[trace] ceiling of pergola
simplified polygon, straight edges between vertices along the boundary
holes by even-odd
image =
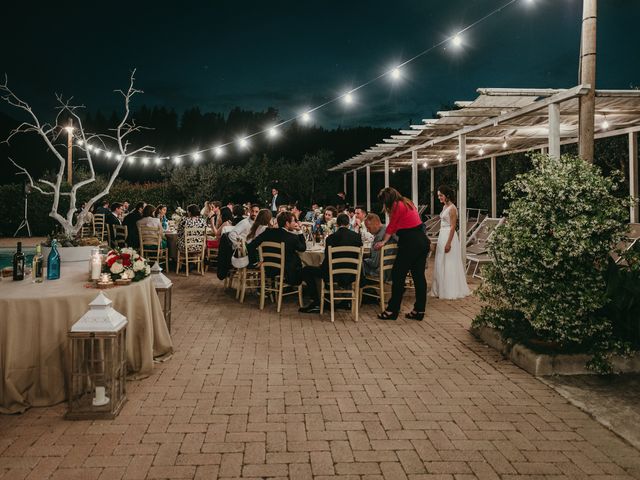
[[[420,125],[411,125],[410,130],[403,130],[331,169],[345,172],[370,166],[372,171],[383,171],[384,160],[388,158],[390,168],[400,168],[412,165],[412,150],[417,151],[418,162],[430,166],[441,166],[457,162],[459,147],[458,134],[465,133],[467,161],[477,160],[547,147],[549,130],[548,104],[557,103],[560,109],[560,139],[562,144],[576,143],[578,134],[578,111],[579,97],[589,91],[588,86],[578,86],[571,89],[478,89],[479,96],[475,100],[456,102],[457,110],[438,112],[438,119],[424,119]],[[640,90],[596,90],[596,115],[595,128],[596,138],[614,135],[640,129]]]

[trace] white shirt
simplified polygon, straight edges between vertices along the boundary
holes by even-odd
[[[278,194],[277,194],[272,197],[271,208],[272,211],[277,211],[277,207],[276,200],[278,196]]]
[[[235,226],[231,230],[228,235],[230,242],[236,243],[241,240],[245,240],[254,222],[249,216],[241,221]]]
[[[146,227],[156,227],[162,230],[162,225],[160,219],[155,217],[143,217],[143,218],[137,221],[136,224],[139,227],[143,226]]]

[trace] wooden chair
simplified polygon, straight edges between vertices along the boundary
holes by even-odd
[[[277,313],[281,311],[282,300],[284,296],[295,294],[297,293],[300,307],[303,307],[303,302],[302,285],[295,286],[289,285],[284,282],[285,268],[285,248],[284,243],[268,242],[264,242],[259,245],[260,271],[260,311],[264,308],[265,299],[267,292],[277,294]],[[278,273],[274,276],[267,276],[266,272],[268,268],[276,269]],[[285,293],[283,287],[295,287],[294,291]]]
[[[218,247],[208,247],[207,245],[206,249],[206,253],[205,257],[206,259],[205,268],[205,272],[207,272],[209,268],[210,265],[217,265],[217,261],[218,257],[219,249]]]
[[[105,241],[105,235],[108,241],[108,232],[106,227],[105,214],[94,214],[93,218],[94,228],[94,233],[97,238],[101,242]]]
[[[165,269],[169,271],[168,247],[162,248],[163,231],[161,227],[142,226],[138,226],[138,231],[140,246],[139,250],[142,257],[152,262],[165,263]]]
[[[203,266],[204,260],[204,254],[206,245],[205,228],[203,227],[190,227],[184,229],[184,248],[182,249],[178,248],[177,252],[176,267],[176,274],[179,274],[180,266],[184,264],[186,271],[186,276],[189,276],[189,264],[197,264],[197,271],[200,275],[204,275],[204,270]],[[182,254],[184,258],[180,258]]]
[[[325,295],[329,293],[329,298],[331,317],[333,323],[335,319],[335,300],[351,301],[352,309],[352,313],[355,321],[358,321],[359,311],[359,287],[362,264],[363,252],[363,247],[336,247],[328,246],[328,255],[329,277],[328,290],[323,278],[321,281],[321,294],[320,313],[324,314],[324,304],[327,300]],[[336,283],[335,275],[351,275],[355,278],[350,289],[346,289]]]
[[[239,283],[238,287],[239,291],[239,295],[237,295],[241,304],[242,302],[243,304],[247,289],[261,289],[262,281],[262,274],[260,269],[254,269],[244,268],[239,271]]]
[[[110,238],[113,247],[119,248],[123,248],[127,246],[128,231],[128,227],[125,225],[112,225],[112,230]]]
[[[482,264],[491,263],[491,258],[488,254],[488,241],[492,233],[500,224],[504,222],[504,218],[484,218],[481,223],[468,240],[466,250],[466,273],[469,274],[473,266],[472,277],[482,278],[479,271]]]
[[[381,310],[385,311],[387,295],[391,294],[390,287],[388,292],[385,288],[387,286],[392,286],[390,282],[385,281],[385,272],[392,270],[395,259],[397,255],[397,244],[391,243],[383,246],[380,251],[379,263],[379,274],[376,276],[366,276],[367,279],[377,283],[368,284],[362,287],[360,297],[367,296],[379,299]]]
[[[95,233],[95,228],[94,219],[92,218],[93,219],[89,222],[84,223],[80,231],[80,236],[81,238],[86,237],[92,237],[96,236]]]

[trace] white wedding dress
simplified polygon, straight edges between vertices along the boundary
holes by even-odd
[[[441,224],[435,256],[434,273],[432,284],[431,295],[443,299],[456,299],[466,297],[471,293],[466,281],[466,275],[461,256],[461,251],[459,238],[457,232],[455,232],[451,243],[451,249],[447,254],[445,251],[445,246],[447,242],[452,228],[450,218],[450,210],[457,208],[453,204],[449,207],[445,207],[440,215],[441,220]]]

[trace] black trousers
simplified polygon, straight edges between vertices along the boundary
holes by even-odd
[[[398,230],[396,234],[399,238],[397,254],[392,271],[392,294],[387,306],[387,311],[398,312],[400,309],[405,288],[405,283],[408,272],[411,271],[415,287],[415,297],[414,310],[420,312],[424,312],[427,299],[427,284],[425,274],[425,267],[429,249],[429,242],[420,225],[415,228]]]
[[[319,288],[318,284],[322,276],[322,271],[320,267],[310,266],[305,266],[302,270],[302,280],[307,286],[307,294],[312,300],[313,304],[319,304],[320,302]]]

